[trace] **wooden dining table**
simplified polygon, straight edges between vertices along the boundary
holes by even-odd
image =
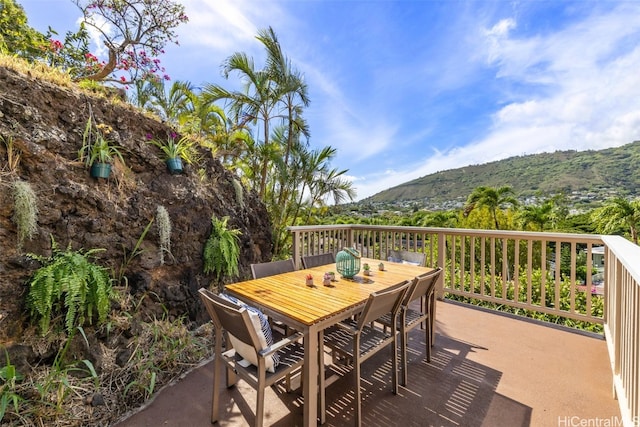
[[[325,421],[324,382],[324,363],[323,348],[320,343],[324,329],[361,311],[370,293],[386,289],[396,284],[432,270],[431,268],[407,264],[384,262],[384,270],[380,271],[378,267],[380,260],[361,258],[361,264],[367,263],[371,266],[370,276],[365,276],[362,270],[351,279],[341,277],[336,270],[336,264],[330,264],[226,285],[226,292],[260,309],[267,315],[290,326],[304,334],[303,394],[304,398],[303,421],[304,426],[316,426],[319,421],[322,425]],[[335,279],[328,287],[323,284],[324,272],[335,272]],[[313,277],[313,286],[307,286],[306,279],[309,274]]]

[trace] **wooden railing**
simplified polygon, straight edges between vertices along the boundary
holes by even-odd
[[[336,253],[345,247],[356,247],[363,256],[385,260],[390,249],[402,249],[425,253],[427,266],[441,266],[446,270],[438,285],[438,294],[467,298],[471,301],[485,301],[512,308],[599,324],[603,327],[611,362],[614,392],[619,401],[624,426],[636,426],[640,416],[640,247],[619,236],[432,228],[392,226],[334,225],[291,227],[294,259],[298,262],[303,255],[330,252]],[[604,247],[604,265],[594,265],[593,260],[603,258],[594,255]],[[604,278],[603,284],[595,282],[597,275]]]
[[[605,259],[606,270],[605,279],[608,285],[605,289],[605,322],[604,329],[611,362],[615,395],[618,399],[624,426],[637,426],[640,418],[640,247],[619,236],[603,236],[603,240],[606,246]]]
[[[334,225],[326,226],[291,227],[294,259],[299,262],[301,256],[326,252],[336,253],[345,247],[355,247],[365,257],[387,260],[388,250],[397,249],[426,253],[426,266],[441,266],[446,270],[438,285],[438,296],[442,297],[445,293],[478,301],[485,301],[524,310],[599,324],[603,324],[602,301],[595,291],[600,289],[591,279],[598,270],[592,263],[594,248],[603,245],[602,237],[595,235],[556,233],[544,233],[393,226]]]

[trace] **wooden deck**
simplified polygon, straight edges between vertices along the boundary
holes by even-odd
[[[452,303],[439,301],[437,307],[436,340],[431,363],[425,363],[424,332],[416,328],[410,335],[409,368],[409,384],[395,396],[391,393],[390,376],[390,362],[386,361],[384,352],[363,365],[363,426],[534,426],[619,425],[620,415],[617,402],[612,396],[612,376],[605,342],[602,338]],[[150,405],[118,424],[119,427],[139,426],[210,426],[210,413],[213,364],[207,363],[188,374],[183,380],[162,390]],[[265,426],[295,426],[302,424],[302,397],[296,392],[288,394],[281,387],[268,390],[265,414]],[[241,426],[252,424],[255,392],[241,381],[236,388],[226,389],[222,396],[220,426]],[[353,424],[353,396],[350,370],[331,385],[327,390],[327,426],[349,426]]]

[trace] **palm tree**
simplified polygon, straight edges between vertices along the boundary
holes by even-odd
[[[204,86],[202,94],[207,102],[214,102],[220,100],[226,100],[235,122],[240,128],[250,123],[254,125],[261,121],[262,127],[262,144],[265,150],[258,150],[263,153],[269,153],[270,122],[273,118],[276,101],[274,83],[268,71],[255,69],[254,61],[244,53],[236,52],[223,62],[223,74],[226,79],[233,72],[237,72],[245,83],[244,91],[228,91],[219,85],[209,84]],[[259,157],[259,172],[260,182],[257,189],[260,199],[265,195],[270,156]]]
[[[490,212],[497,230],[500,229],[497,215],[497,211],[502,208],[502,205],[509,204],[515,207],[519,204],[514,197],[510,196],[513,192],[511,187],[505,186],[497,188],[481,186],[476,188],[468,198],[464,211],[464,216],[468,216],[473,209],[478,208],[486,207]]]
[[[532,224],[540,231],[544,231],[546,224],[552,220],[554,205],[551,200],[546,200],[540,204],[523,206],[521,210],[518,213],[518,218],[522,225],[523,231],[527,225]]]
[[[437,211],[424,216],[421,221],[419,225],[425,227],[433,227],[452,228],[456,228],[458,224],[458,214],[453,211]]]
[[[638,244],[638,228],[640,225],[640,199],[630,201],[622,197],[616,197],[607,202],[604,206],[595,210],[592,214],[592,220],[596,225],[598,230],[603,233],[613,233],[623,228],[628,228],[631,239],[635,244]]]

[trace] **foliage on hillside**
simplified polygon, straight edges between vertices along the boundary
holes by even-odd
[[[391,202],[430,199],[435,202],[442,202],[466,198],[476,188],[480,186],[494,187],[511,186],[518,196],[528,196],[538,193],[549,194],[562,193],[569,194],[574,191],[589,192],[603,195],[637,196],[640,188],[640,176],[634,172],[640,167],[640,140],[623,146],[595,151],[561,151],[513,157],[480,165],[473,165],[431,174],[383,191],[363,200],[365,202]]]

